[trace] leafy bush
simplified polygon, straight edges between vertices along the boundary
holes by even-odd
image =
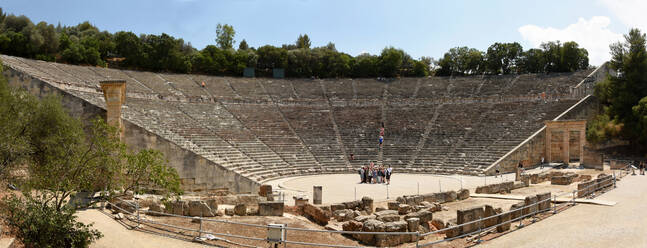
[[[2,208],[3,214],[7,219],[7,223],[17,230],[17,235],[27,247],[87,247],[94,241],[102,237],[100,232],[91,228],[93,224],[87,225],[76,221],[76,216],[74,216],[74,209],[65,207],[61,211],[57,211],[55,207],[37,198],[29,196],[22,198],[14,196],[3,198]]]

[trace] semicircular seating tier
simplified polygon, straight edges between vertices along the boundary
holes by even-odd
[[[568,73],[451,77],[406,78],[382,80],[370,79],[291,79],[245,78],[146,72],[71,65],[47,62],[2,55],[0,57],[5,65],[51,84],[78,98],[105,109],[105,102],[99,86],[100,80],[126,80],[127,96],[121,119],[136,125],[245,177],[260,182],[281,177],[314,174],[355,172],[358,167],[373,162],[394,167],[397,173],[478,174],[543,126],[545,120],[552,120],[580,100],[571,94],[571,89],[589,74],[591,70]],[[385,127],[384,143],[381,149],[377,143],[381,125]]]

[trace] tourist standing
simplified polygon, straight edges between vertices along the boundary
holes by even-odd
[[[390,165],[389,165],[387,169],[386,170],[386,177],[387,185],[391,184],[390,183],[390,179],[392,174],[392,169]]]
[[[384,172],[382,167],[381,165],[378,169],[378,183],[383,183],[384,179],[383,180],[384,174]]]
[[[379,147],[382,148],[384,137],[383,136],[379,136]]]
[[[372,173],[373,179],[373,183],[376,183],[377,181],[377,168],[373,168]]]
[[[361,179],[360,183],[364,183],[365,182],[365,178],[364,167],[362,167],[364,166],[360,167],[359,171],[358,171],[360,175],[360,181]]]

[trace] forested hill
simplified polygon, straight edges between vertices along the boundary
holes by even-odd
[[[588,53],[575,42],[550,42],[542,44],[540,49],[524,50],[519,43],[494,43],[484,52],[473,48],[463,47],[452,48],[437,61],[429,57],[413,58],[403,50],[386,46],[379,55],[363,54],[353,56],[337,50],[334,43],[319,47],[313,47],[307,34],[299,35],[295,43],[280,46],[266,45],[257,48],[249,47],[244,38],[236,45],[234,28],[230,25],[217,24],[217,35],[214,45],[209,45],[200,50],[192,47],[190,42],[169,35],[139,34],[123,31],[113,33],[102,31],[87,21],[74,26],[56,26],[43,22],[35,24],[27,17],[3,13],[0,7],[0,53],[42,60],[85,65],[104,66],[109,63],[111,67],[140,70],[232,76],[242,76],[244,68],[255,68],[256,76],[272,76],[272,68],[284,68],[286,77],[316,77],[320,78],[343,77],[365,78],[370,77],[419,77],[433,75],[510,74],[575,71],[588,68]]]

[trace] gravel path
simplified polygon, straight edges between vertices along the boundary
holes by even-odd
[[[618,202],[614,207],[582,204],[566,210],[556,215],[529,226],[505,235],[483,244],[483,247],[568,247],[572,248],[579,247],[603,248],[614,247],[647,247],[647,212],[645,208],[647,204],[647,176],[634,176],[628,175],[618,182],[618,187],[598,197],[600,199]]]
[[[95,209],[77,211],[78,220],[84,223],[94,223],[94,228],[100,231],[104,236],[89,247],[94,248],[131,247],[146,248],[171,247],[208,247],[199,244],[157,235],[142,232],[134,230],[130,230],[105,214]]]

